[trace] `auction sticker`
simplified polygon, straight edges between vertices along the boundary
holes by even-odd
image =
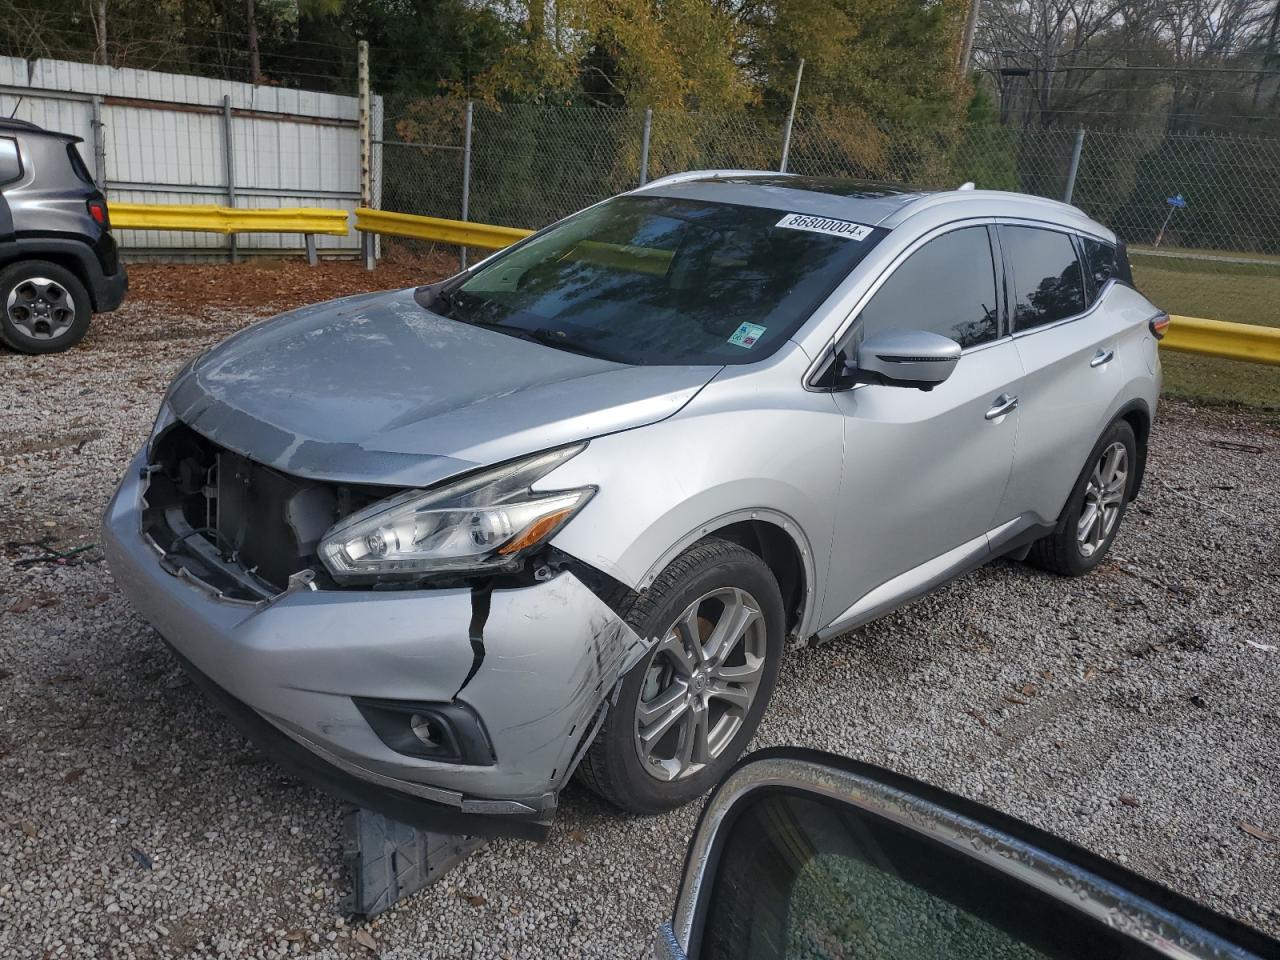
[[[859,241],[867,237],[872,231],[871,227],[849,221],[806,214],[792,213],[783,217],[775,226],[782,228],[794,229],[836,236]]]
[[[727,341],[731,344],[750,349],[767,329],[767,327],[747,322],[743,322],[730,337]]]

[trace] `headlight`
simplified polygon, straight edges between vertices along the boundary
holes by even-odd
[[[532,492],[531,484],[585,448],[583,443],[523,459],[430,491],[410,490],[351,515],[331,528],[320,543],[320,557],[336,580],[387,575],[409,577],[448,571],[499,571],[515,569],[528,551],[546,541],[591,498],[595,487],[546,492]]]

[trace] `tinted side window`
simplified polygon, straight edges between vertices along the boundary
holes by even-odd
[[[0,137],[0,184],[8,183],[17,179],[22,175],[22,166],[16,140],[9,138]]]
[[[94,181],[77,148],[74,143],[69,143],[67,146],[68,157],[73,170],[78,178],[87,185],[94,186]]]
[[[1015,292],[1013,316],[1014,331],[1023,330],[1050,323],[1081,313],[1085,305],[1082,273],[1071,238],[1067,234],[1038,228],[1001,226],[1000,230],[1001,242],[1006,261],[1011,267]]]
[[[959,229],[931,240],[915,252],[891,274],[859,315],[864,335],[889,331],[924,330],[951,337],[965,348],[993,340],[998,337],[997,300],[993,260],[987,228],[979,226]]]
[[[1096,297],[1105,283],[1113,277],[1121,277],[1117,259],[1117,250],[1114,245],[1100,240],[1085,237],[1081,239],[1084,256],[1086,272],[1090,282],[1090,303]]]

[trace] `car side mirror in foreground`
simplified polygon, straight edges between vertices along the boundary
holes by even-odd
[[[871,334],[858,346],[856,358],[845,357],[839,378],[842,385],[852,385],[862,383],[920,388],[927,391],[949,378],[960,358],[961,348],[957,342],[939,334],[919,330]]]
[[[784,748],[758,752],[737,765],[708,800],[690,846],[673,919],[660,929],[654,956],[660,960],[755,960],[874,957],[878,960],[1043,960],[1131,960],[1154,958],[1280,958],[1280,943],[1211,911],[1084,850],[981,805],[878,768],[819,752]]]

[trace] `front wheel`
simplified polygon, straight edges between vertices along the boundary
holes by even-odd
[[[1132,492],[1137,462],[1137,443],[1132,427],[1122,419],[1111,425],[1095,446],[1072,492],[1056,532],[1034,543],[1028,558],[1035,565],[1067,576],[1079,576],[1089,572],[1101,563],[1115,538]]]
[[[776,683],[785,630],[782,598],[774,575],[758,556],[737,544],[710,538],[695,545],[669,565],[626,617],[639,636],[657,639],[650,652],[625,676],[617,702],[579,768],[579,776],[590,789],[629,813],[659,813],[691,801],[714,786],[743,751],[754,734]]]

